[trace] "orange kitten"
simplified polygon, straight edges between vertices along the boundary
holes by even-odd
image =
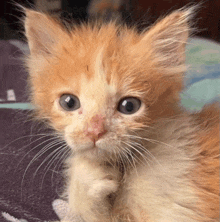
[[[183,111],[179,104],[179,94],[183,87],[183,75],[186,70],[185,61],[185,45],[189,32],[189,20],[192,9],[176,11],[159,21],[145,32],[138,34],[136,30],[111,22],[107,24],[87,24],[76,26],[67,31],[59,22],[44,14],[26,9],[25,29],[31,53],[27,60],[27,65],[30,75],[31,100],[36,108],[36,112],[39,118],[46,119],[51,126],[62,135],[72,152],[72,156],[67,161],[67,184],[65,196],[73,213],[79,216],[86,222],[180,222],[197,221],[202,222],[219,221],[219,109],[217,105],[206,107],[200,114],[191,114]]]

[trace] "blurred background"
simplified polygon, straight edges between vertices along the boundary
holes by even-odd
[[[156,0],[118,0],[118,6],[115,7],[120,10],[124,20],[130,23],[141,21],[139,25],[141,29],[152,23],[160,16],[166,14],[171,11],[189,4],[196,3],[203,3],[195,19],[197,28],[199,28],[199,32],[197,35],[215,40],[216,41],[220,41],[220,0]],[[21,28],[21,24],[20,20],[22,15],[15,6],[15,2],[27,7],[33,7],[41,10],[42,11],[48,11],[55,14],[59,14],[59,16],[78,21],[86,20],[88,17],[88,11],[91,15],[92,11],[91,6],[89,12],[89,0],[0,0],[0,39],[20,39],[22,35],[18,33]],[[108,4],[111,0],[102,1],[104,0],[98,2],[100,2]]]

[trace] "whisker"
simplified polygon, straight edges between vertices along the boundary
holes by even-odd
[[[54,153],[58,152],[58,150],[62,149],[62,148],[64,145],[60,147],[55,149],[54,151],[49,154],[48,155],[37,168],[34,174],[33,173],[33,177],[35,177],[38,171],[41,167],[50,157],[54,155]],[[46,148],[45,151],[48,151]],[[44,153],[45,153],[44,151],[41,155]],[[51,148],[54,147],[53,145]],[[49,162],[50,164],[50,161]]]
[[[54,141],[50,143],[37,153],[32,159],[26,168],[23,175],[21,183],[21,199],[22,197],[22,189],[25,177],[26,174],[30,166],[41,156],[49,150],[62,143],[63,143],[63,141],[57,142],[58,141]],[[33,148],[36,149],[36,148],[37,147]]]
[[[172,149],[173,147],[173,146],[169,144],[156,140],[147,138],[139,137],[141,136],[129,135],[123,135],[126,137],[130,137],[131,138],[143,140],[149,142],[156,144],[160,144],[171,147]]]
[[[56,169],[57,167],[57,171],[59,171],[60,165],[64,164],[63,163],[63,160],[65,160],[69,157],[67,156],[70,156],[72,151],[69,149],[68,145],[66,145],[65,148],[66,150],[61,157],[57,163],[54,169],[54,172],[56,172],[55,168]]]
[[[134,160],[133,154],[130,149],[129,150],[126,146],[125,149],[126,154],[129,154],[127,155],[126,156],[126,157],[129,162],[132,168],[133,167],[135,170],[137,175],[138,175],[137,168],[135,162],[135,158]],[[132,162],[130,161],[129,156],[131,157]]]
[[[9,146],[15,142],[21,139],[27,138],[30,137],[43,136],[39,138],[34,141],[33,141],[29,144],[24,146],[24,148],[41,139],[49,136],[54,136],[55,138],[54,134],[50,133],[52,134],[50,134],[40,133],[42,134],[28,135],[17,138],[8,144],[7,144],[1,149],[5,149],[9,147],[7,146]]]
[[[140,152],[140,151],[130,144],[126,142],[122,141],[125,145],[129,146],[129,147],[137,152],[146,162],[149,167],[151,167],[149,163],[148,159],[145,159],[147,158],[143,155],[144,154]],[[144,163],[134,152],[133,154],[135,157],[137,159],[142,163],[145,165],[145,161]]]
[[[159,170],[164,171],[163,168],[163,167],[154,155],[147,149],[142,145],[136,142],[131,142],[134,144],[140,149],[140,151],[144,152],[147,156],[152,158],[152,161],[150,162],[155,161],[154,163],[158,164],[158,165],[161,169]]]
[[[53,179],[55,171],[57,173],[58,173],[60,168],[64,161],[65,160],[70,156],[71,152],[71,150],[67,148],[69,147],[67,146],[63,149],[67,149],[66,150],[63,154],[59,159],[57,163],[52,171],[51,182],[53,186],[53,181],[54,181]],[[57,171],[56,169],[57,167]]]
[[[131,142],[134,144],[138,146],[138,148],[139,148],[153,159],[162,167],[162,166],[154,155],[147,149],[141,144],[140,144],[136,142]]]
[[[126,163],[125,165],[124,160],[120,152],[118,152],[118,155],[121,161],[123,168],[126,174],[126,169],[127,171],[126,167]],[[121,150],[122,150],[122,149],[121,148]]]
[[[18,163],[16,168],[18,168],[18,167],[25,157],[31,152],[36,149],[43,144],[48,142],[52,140],[58,141],[61,141],[57,139],[57,140],[54,139],[56,138],[51,138],[46,140],[45,140],[39,144],[37,145],[27,152],[19,162],[20,163]],[[35,142],[38,140],[33,141]],[[51,142],[53,143],[55,141]],[[47,144],[46,148],[48,146]],[[30,145],[29,143],[28,146]],[[50,142],[49,144],[51,144]]]
[[[48,171],[52,165],[57,159],[58,156],[64,152],[62,151],[66,151],[65,150],[66,145],[64,145],[62,146],[54,152],[49,155],[48,155],[47,159],[48,159],[52,156],[53,156],[49,162],[48,163],[46,167],[45,168],[45,172],[43,176],[41,186],[40,186],[42,190],[43,184],[43,182],[46,175]],[[46,161],[47,160],[43,161],[46,162]],[[55,156],[54,154],[55,152]]]

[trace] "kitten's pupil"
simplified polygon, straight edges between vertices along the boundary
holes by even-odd
[[[69,96],[65,99],[65,101],[66,103],[69,108],[72,108],[73,107],[75,103],[74,99]]]
[[[127,112],[132,112],[134,108],[134,104],[132,102],[125,100],[124,100],[122,104],[122,106],[124,106]]]
[[[141,105],[141,101],[137,98],[133,97],[127,97],[129,98],[125,98],[120,101],[118,107],[118,111],[124,114],[132,114],[138,111]]]
[[[80,108],[80,104],[79,100],[76,96],[68,94],[65,94],[61,96],[60,99],[59,103],[62,108],[67,111],[72,111],[77,109]]]

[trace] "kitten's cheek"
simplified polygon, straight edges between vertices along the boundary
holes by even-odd
[[[76,148],[76,146],[72,140],[66,135],[65,136],[65,140],[69,147],[73,150],[77,149]]]

